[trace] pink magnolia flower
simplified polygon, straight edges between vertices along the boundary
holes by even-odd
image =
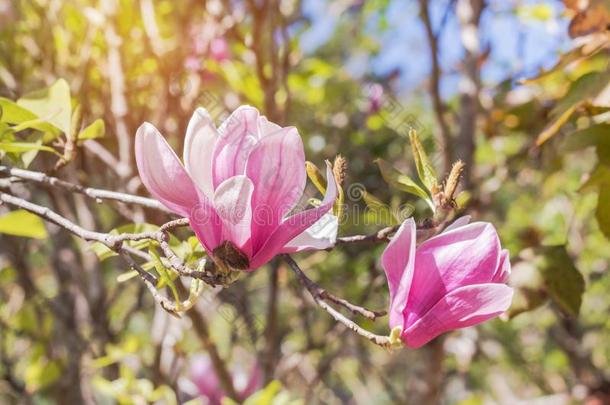
[[[514,290],[505,284],[510,273],[509,251],[501,249],[499,238],[491,223],[479,222],[468,224],[469,216],[457,220],[440,234],[427,240],[416,248],[416,226],[412,217],[402,224],[382,255],[382,266],[385,270],[390,292],[389,324],[392,329],[400,328],[402,341],[409,347],[418,348],[444,332],[478,324],[502,314],[510,306]]]
[[[209,405],[221,405],[222,399],[226,396],[212,363],[210,357],[201,355],[195,357],[191,363],[190,372],[192,381],[195,385],[200,395],[207,399]],[[250,371],[240,368],[233,371],[232,376],[234,387],[241,401],[246,399],[260,388],[262,384],[262,372],[259,366],[255,364]]]
[[[368,91],[368,114],[374,114],[380,111],[382,107],[383,102],[384,90],[382,85],[378,83],[374,83],[369,86]]]
[[[270,122],[253,107],[241,106],[217,130],[210,116],[204,108],[198,108],[193,115],[187,128],[184,146],[184,166],[158,130],[151,123],[144,123],[138,130],[136,136],[136,162],[142,181],[150,193],[175,213],[189,218],[191,226],[202,245],[217,265],[240,270],[255,270],[279,253],[290,253],[308,249],[326,249],[335,243],[338,223],[336,217],[326,213],[330,210],[337,196],[337,188],[331,168],[327,167],[328,189],[320,206],[290,214],[303,195],[306,179],[303,143],[295,127],[282,127]]]
[[[209,56],[218,62],[222,62],[230,58],[230,52],[228,43],[224,37],[216,37],[210,41],[209,48]]]

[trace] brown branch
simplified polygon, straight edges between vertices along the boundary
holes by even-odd
[[[389,240],[389,236],[397,230],[399,226],[395,225],[384,228],[376,232],[371,234],[361,235],[357,235],[342,237],[337,238],[336,245],[364,242],[370,242],[375,243],[380,242],[384,242]]]
[[[155,277],[144,269],[128,254],[123,250],[119,248],[118,252],[121,257],[125,260],[132,269],[136,270],[151,294],[155,300],[160,304],[163,309],[175,317],[180,318],[179,311],[176,304],[166,297],[160,294],[156,287],[157,281]]]
[[[455,158],[461,159],[465,164],[465,169],[463,175],[463,185],[465,189],[471,189],[473,185],[472,180],[472,175],[474,167],[475,137],[477,119],[481,112],[479,100],[481,88],[481,73],[480,66],[483,55],[480,44],[479,31],[480,18],[486,5],[485,0],[458,0],[457,5],[457,15],[460,25],[460,35],[465,52],[462,65],[463,71],[461,87],[463,88],[460,98],[459,127],[456,142]]]
[[[0,175],[13,176],[7,180],[14,183],[14,179],[19,179],[28,181],[50,187],[58,187],[73,192],[85,195],[99,202],[102,200],[108,200],[137,205],[162,211],[168,213],[172,212],[156,200],[139,196],[100,189],[91,188],[68,182],[41,172],[32,171],[4,166],[0,166]]]
[[[208,353],[212,362],[214,369],[223,389],[228,396],[240,403],[242,402],[239,398],[236,390],[234,386],[232,377],[228,370],[224,361],[220,355],[217,347],[211,338],[209,327],[206,320],[200,312],[196,307],[186,313],[190,319],[194,330],[199,337],[205,349]]]
[[[153,275],[146,271],[133,259],[132,255],[137,256],[147,261],[153,260],[148,254],[123,244],[127,241],[136,241],[148,239],[157,241],[161,244],[166,241],[168,231],[180,226],[188,225],[188,220],[184,218],[168,222],[160,227],[157,232],[127,233],[115,235],[88,230],[63,217],[47,207],[41,206],[4,192],[0,192],[0,201],[25,210],[34,214],[66,230],[85,241],[93,241],[101,243],[120,255],[140,276],[155,299],[166,310],[175,315],[178,311],[178,307],[166,298],[160,295],[156,288],[157,280]],[[168,258],[171,268],[179,274],[200,279],[213,286],[221,283],[214,275],[204,272],[192,270],[183,264],[177,267],[176,262],[177,258],[169,246],[165,246],[164,252],[167,256],[171,252],[172,256]]]
[[[105,11],[106,17],[104,33],[104,37],[107,47],[107,68],[106,72],[110,87],[111,105],[111,111],[114,119],[115,129],[118,145],[119,161],[129,170],[126,175],[131,174],[132,168],[132,138],[130,134],[126,120],[128,113],[128,104],[126,98],[126,85],[121,52],[121,37],[117,34],[114,21],[112,20],[118,13],[117,6],[113,3],[106,3]]]
[[[451,132],[445,114],[445,107],[440,94],[441,69],[439,60],[438,41],[437,35],[434,33],[428,7],[428,0],[420,0],[420,14],[425,27],[428,42],[430,49],[431,67],[431,76],[429,86],[435,115],[441,131],[441,139],[442,143],[441,147],[443,154],[443,162],[444,166],[443,171],[449,170],[453,157],[453,149]]]
[[[391,348],[391,343],[389,337],[375,334],[361,327],[346,317],[331,306],[320,297],[317,292],[315,283],[309,279],[290,255],[282,255],[282,256],[296,276],[299,281],[308,291],[316,303],[323,309],[329,313],[334,320],[342,324],[359,335],[367,339],[373,343],[386,348]]]
[[[278,309],[279,279],[279,262],[273,261],[271,265],[271,270],[269,274],[269,279],[268,283],[269,287],[268,296],[266,321],[265,330],[266,346],[264,350],[264,355],[262,359],[264,376],[264,383],[268,384],[273,378],[275,368],[279,349],[278,338]]]

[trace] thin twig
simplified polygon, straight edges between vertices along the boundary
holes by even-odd
[[[383,242],[389,240],[389,236],[397,230],[399,226],[395,225],[384,228],[374,233],[366,235],[357,235],[342,237],[337,238],[336,245],[360,242]]]
[[[10,168],[6,166],[0,166],[0,174],[11,176],[20,179],[52,187],[58,187],[73,192],[80,193],[96,200],[109,200],[116,201],[128,204],[133,204],[166,212],[167,213],[172,213],[157,200],[144,197],[128,194],[105,190],[86,187],[59,179],[45,174],[45,173],[14,168]],[[11,181],[11,177],[7,180]]]
[[[180,318],[179,312],[176,304],[166,297],[160,294],[156,287],[157,281],[155,277],[140,266],[131,256],[121,249],[119,249],[118,253],[128,264],[132,269],[136,270],[151,294],[155,300],[160,304],[162,308],[175,317]]]
[[[127,233],[116,235],[87,230],[58,214],[49,208],[38,205],[4,192],[0,192],[0,201],[28,211],[46,220],[59,226],[86,241],[95,241],[103,244],[124,258],[132,268],[136,270],[157,302],[166,310],[174,315],[178,312],[176,305],[166,298],[160,295],[156,288],[157,280],[153,275],[143,269],[131,256],[134,255],[148,261],[152,259],[147,253],[139,251],[123,244],[127,241],[135,241],[149,239],[161,242],[166,241],[166,232],[180,226],[188,225],[188,220],[184,218],[168,222],[161,226],[159,230],[155,232]],[[171,268],[179,274],[200,279],[211,285],[216,285],[220,282],[211,274],[190,269],[183,264],[175,268],[175,260],[169,259]],[[164,251],[167,255],[171,250],[168,245]]]
[[[294,260],[288,255],[282,255],[284,259],[297,277],[300,283],[304,285],[316,303],[323,309],[329,313],[334,320],[342,324],[359,335],[367,339],[373,343],[386,348],[391,348],[391,343],[389,337],[375,334],[361,327],[336,310],[321,298],[317,293],[315,285],[305,274]]]

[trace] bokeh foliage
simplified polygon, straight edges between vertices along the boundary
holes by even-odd
[[[372,232],[397,223],[405,213],[422,220],[431,216],[432,167],[442,180],[454,160],[461,157],[470,166],[456,202],[463,213],[494,223],[511,258],[516,297],[507,318],[449,335],[418,351],[384,351],[346,332],[313,306],[283,265],[275,262],[222,291],[204,290],[199,304],[222,355],[235,364],[243,358],[234,348],[243,348],[265,366],[269,384],[248,403],[413,403],[443,399],[448,403],[474,404],[551,396],[566,403],[610,396],[610,268],[610,43],[606,2],[591,0],[584,10],[569,0],[560,5],[563,15],[552,15],[544,2],[515,2],[509,12],[536,25],[560,19],[574,40],[558,52],[556,64],[524,79],[512,76],[488,83],[480,77],[489,53],[470,50],[456,38],[455,46],[465,47],[456,73],[475,81],[475,97],[467,91],[444,95],[439,110],[428,82],[405,91],[396,82],[400,72],[354,74],[346,65],[354,54],[377,55],[393,31],[388,21],[394,2],[381,1],[321,3],[338,16],[328,40],[311,52],[303,50],[302,39],[314,22],[301,13],[305,5],[295,1],[114,1],[0,0],[0,154],[2,164],[46,172],[83,185],[145,195],[133,166],[132,136],[143,121],[153,122],[179,151],[188,120],[196,106],[205,106],[218,121],[239,104],[252,104],[279,123],[297,126],[304,140],[308,159],[319,167],[339,153],[348,160],[345,219],[339,232],[344,235]],[[0,402],[47,403],[178,403],[196,396],[189,382],[189,359],[206,348],[188,317],[173,320],[154,303],[132,271],[102,246],[82,242],[26,212],[0,208]],[[324,287],[349,300],[380,309],[387,305],[387,284],[377,261],[383,246],[353,246],[298,256],[303,268]],[[99,204],[56,191],[22,186],[18,191],[25,197],[51,207],[89,228],[122,233],[154,228],[168,217],[148,210]],[[190,264],[205,253],[187,230],[177,232],[170,245]],[[493,5],[471,0],[418,2],[408,5],[457,13],[455,3],[466,3],[488,16],[496,12]],[[173,296],[181,295],[179,281],[157,261],[145,267],[163,276],[159,288]],[[222,37],[228,45],[227,55],[214,55],[208,42]],[[386,321],[358,321],[380,334],[388,334]],[[413,149],[409,141],[410,129],[417,129],[422,144]],[[133,246],[155,254],[156,244]],[[320,198],[310,183],[307,198]],[[451,129],[443,141],[442,121]],[[457,74],[441,68],[440,78]],[[461,148],[469,138],[475,148]],[[425,36],[412,39],[427,44]]]

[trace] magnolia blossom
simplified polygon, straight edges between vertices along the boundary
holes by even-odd
[[[368,91],[368,113],[373,114],[377,113],[381,110],[383,101],[384,91],[383,86],[378,83],[374,83],[369,86]]]
[[[209,357],[201,355],[193,358],[190,369],[191,380],[197,388],[200,395],[206,399],[209,405],[221,405],[222,399],[226,396],[212,363]],[[235,369],[231,375],[234,387],[239,399],[243,401],[259,389],[262,383],[262,371],[256,363],[249,371],[242,368]]]
[[[210,41],[209,48],[209,56],[218,62],[224,61],[230,58],[230,51],[228,43],[224,37],[216,37]]]
[[[414,348],[420,347],[440,334],[456,329],[476,325],[501,314],[510,306],[514,290],[506,285],[510,270],[509,251],[501,249],[499,238],[492,224],[484,222],[469,223],[467,215],[457,220],[440,234],[427,240],[416,248],[416,226],[412,217],[404,222],[383,253],[382,262],[388,281],[390,293],[389,324],[393,330],[399,328],[402,341],[408,346]]]
[[[217,130],[208,112],[201,108],[196,110],[188,125],[184,146],[184,166],[160,133],[151,123],[145,123],[138,129],[136,137],[136,160],[141,179],[150,193],[175,213],[189,218],[190,225],[205,249],[219,265],[241,270],[253,270],[264,264],[279,253],[290,253],[307,249],[324,249],[334,245],[338,226],[337,218],[327,213],[331,208],[337,196],[337,188],[331,168],[327,163],[328,188],[322,203],[313,209],[295,210],[297,204],[302,197],[306,181],[305,160],[302,140],[295,127],[281,127],[269,121],[253,107],[241,106]]]

